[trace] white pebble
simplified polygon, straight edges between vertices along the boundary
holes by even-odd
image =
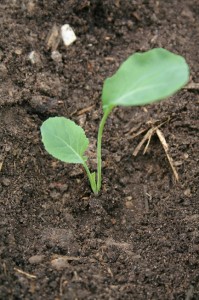
[[[66,47],[67,46],[68,46],[72,44],[77,38],[73,30],[70,26],[69,24],[66,24],[62,26],[61,29],[61,34],[63,41]]]
[[[41,59],[39,53],[38,53],[35,51],[31,51],[29,55],[28,56],[29,61],[30,60],[32,64],[40,64],[41,63]]]

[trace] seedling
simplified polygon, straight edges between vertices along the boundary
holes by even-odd
[[[165,99],[175,93],[187,83],[189,79],[189,68],[184,58],[161,48],[156,48],[143,53],[136,53],[132,55],[123,63],[115,74],[111,77],[106,79],[103,86],[102,94],[103,116],[100,123],[98,131],[97,148],[97,177],[95,172],[91,173],[87,164],[87,158],[84,154],[88,147],[89,142],[83,129],[72,121],[64,117],[53,117],[49,118],[42,124],[41,129],[42,140],[46,150],[50,154],[54,157],[66,163],[78,163],[83,165],[88,176],[92,190],[96,195],[100,191],[102,174],[101,173],[102,164],[101,157],[101,147],[103,130],[106,121],[113,108],[117,106],[141,106]]]

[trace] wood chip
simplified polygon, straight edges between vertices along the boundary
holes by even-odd
[[[60,30],[58,26],[55,23],[52,28],[47,37],[46,42],[47,49],[52,51],[56,51],[60,42],[61,38],[60,34]]]

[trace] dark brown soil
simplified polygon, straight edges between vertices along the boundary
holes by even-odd
[[[103,142],[103,184],[101,193],[96,198],[92,193],[81,166],[61,164],[46,153],[41,142],[39,127],[48,116],[62,115],[72,119],[83,126],[90,140],[90,166],[95,169],[95,151],[97,130],[101,115],[101,90],[104,79],[113,73],[128,55],[137,51],[143,51],[156,47],[162,47],[184,56],[191,67],[191,84],[199,83],[199,0],[166,1],[146,0],[125,1],[113,0],[74,1],[46,0],[2,0],[0,4],[0,140],[1,144],[0,165],[0,299],[70,299],[186,299],[199,299],[199,195],[198,191],[199,175],[198,167],[199,109],[198,85],[193,85],[192,89],[185,89],[164,102],[142,108],[116,108],[106,124]],[[145,134],[132,138],[132,134],[150,128],[150,122],[160,124],[167,120],[160,128],[170,148],[170,153],[180,177],[177,184],[159,139],[154,135],[145,155],[140,152],[135,158],[132,153]],[[62,57],[55,61],[51,58],[51,49],[47,49],[47,37],[55,24],[59,26],[69,22],[79,39],[66,49],[61,42],[57,49]],[[34,64],[27,58],[32,51],[36,52]]]

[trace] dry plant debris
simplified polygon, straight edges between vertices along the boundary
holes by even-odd
[[[145,142],[147,142],[143,152],[143,154],[145,154],[149,146],[152,136],[156,133],[162,146],[164,150],[168,160],[171,168],[175,177],[176,181],[179,181],[179,176],[174,165],[172,157],[169,154],[169,148],[168,143],[167,143],[163,133],[159,128],[164,124],[170,120],[168,120],[154,127],[152,124],[152,126],[147,132],[144,136],[143,138],[135,149],[133,153],[133,156],[137,156],[137,155],[141,149]],[[133,138],[143,133],[146,130],[140,130],[138,133],[133,136]]]

